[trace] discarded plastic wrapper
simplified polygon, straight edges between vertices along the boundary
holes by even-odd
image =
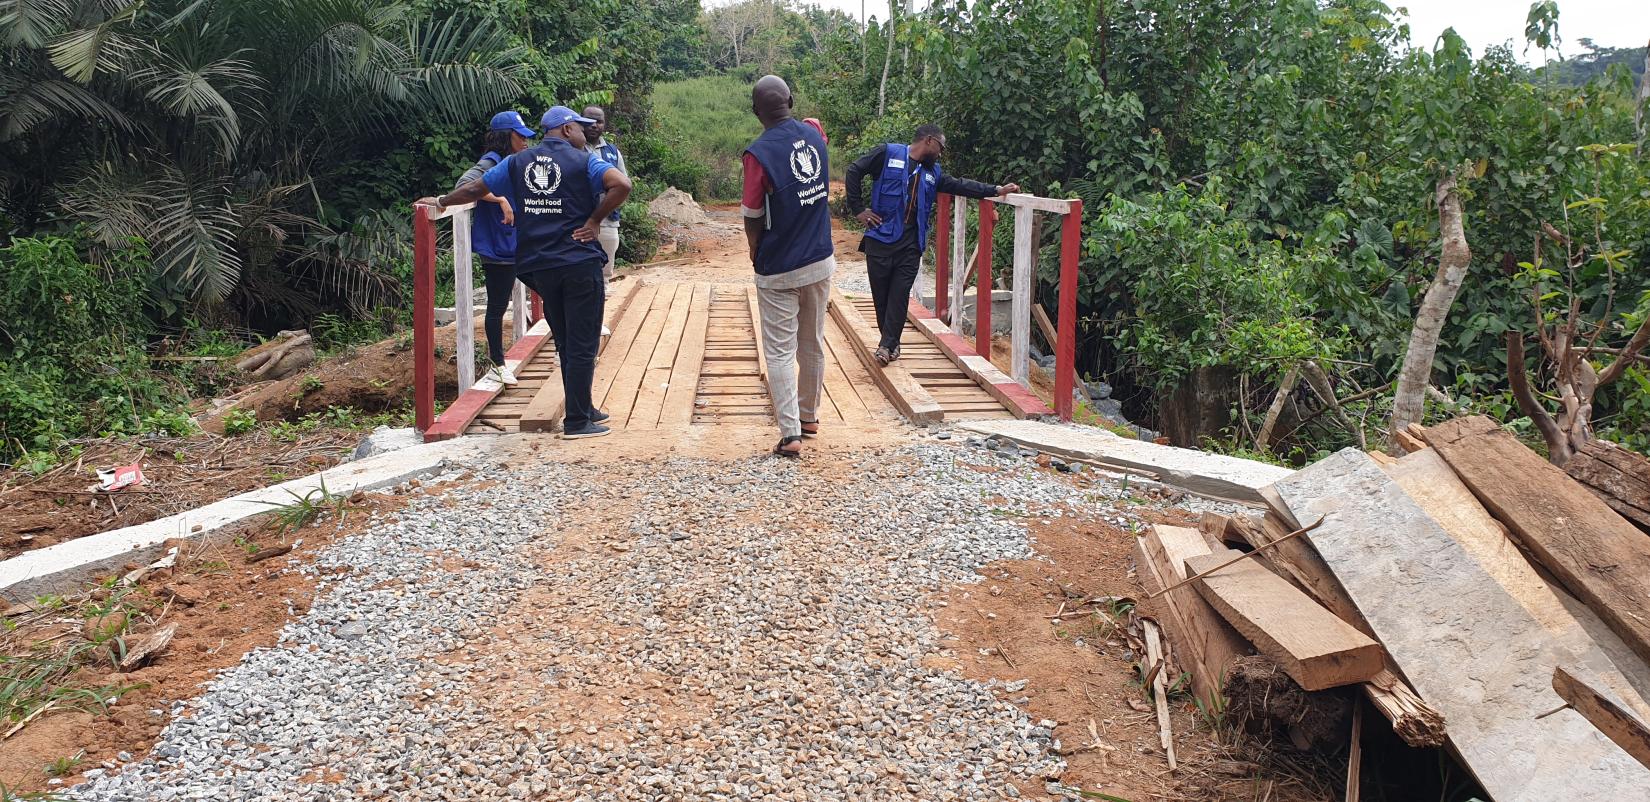
[[[105,492],[114,492],[129,487],[142,484],[144,480],[141,463],[134,463],[129,465],[108,469],[98,469],[99,489]]]

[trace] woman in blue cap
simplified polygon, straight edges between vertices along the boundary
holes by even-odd
[[[514,212],[507,199],[489,193],[476,208],[473,219],[472,250],[479,259],[484,274],[487,302],[483,324],[493,367],[483,376],[508,385],[517,385],[517,379],[505,364],[502,324],[503,317],[514,288],[515,241]],[[478,179],[508,156],[528,147],[535,132],[526,125],[518,111],[499,112],[491,120],[483,141],[485,152],[476,163],[458,179],[455,188]]]

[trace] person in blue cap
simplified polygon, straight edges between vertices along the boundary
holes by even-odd
[[[472,250],[480,262],[484,276],[487,301],[484,319],[484,327],[492,367],[484,376],[506,385],[518,384],[512,370],[505,363],[502,323],[516,281],[514,271],[515,233],[512,207],[504,197],[489,193],[476,208],[472,236]],[[507,157],[528,147],[537,133],[526,124],[518,111],[502,111],[493,116],[483,142],[485,154],[455,182],[454,189],[476,180]]]
[[[908,297],[919,270],[922,253],[926,250],[935,200],[941,192],[972,198],[1000,197],[1020,190],[1016,183],[988,184],[945,174],[937,163],[946,146],[945,135],[936,124],[919,125],[911,144],[889,143],[876,147],[848,166],[845,176],[845,198],[848,211],[866,227],[860,250],[864,253],[881,339],[873,358],[883,366],[899,357],[899,345],[908,310]],[[863,201],[863,178],[870,176],[873,185],[869,209]]]
[[[602,272],[607,256],[598,242],[599,224],[630,196],[631,181],[605,161],[586,152],[583,125],[592,122],[564,106],[554,106],[542,116],[540,126],[545,134],[538,145],[509,156],[481,177],[443,197],[421,199],[418,203],[440,207],[478,201],[490,192],[510,201],[516,225],[515,277],[540,295],[558,352],[566,406],[562,437],[568,440],[608,435],[607,416],[592,404],[592,383],[605,303],[605,282]]]

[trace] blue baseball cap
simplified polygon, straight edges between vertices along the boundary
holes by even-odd
[[[493,116],[490,122],[490,130],[496,131],[509,130],[528,138],[534,137],[538,134],[527,126],[519,112],[511,110],[498,113]]]
[[[541,119],[540,127],[544,130],[552,130],[566,125],[572,122],[583,124],[593,124],[595,120],[582,116],[565,106],[558,105],[547,110]]]

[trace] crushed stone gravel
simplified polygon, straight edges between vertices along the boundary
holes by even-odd
[[[975,581],[977,565],[1033,555],[1022,520],[1104,510],[1124,529],[1142,526],[1131,505],[1112,505],[1129,490],[1107,481],[1084,488],[1041,471],[1024,455],[932,440],[798,463],[765,458],[721,462],[679,458],[652,463],[533,462],[506,467],[478,457],[415,491],[407,507],[324,550],[306,570],[320,582],[312,609],[282,630],[277,646],[252,652],[193,700],[174,705],[171,721],[152,753],[71,789],[68,797],[85,801],[192,800],[552,799],[557,800],[978,800],[1067,794],[1049,782],[1064,768],[1050,730],[1011,703],[1013,683],[969,681],[924,663],[947,648],[929,613],[935,593],[950,583]]]

